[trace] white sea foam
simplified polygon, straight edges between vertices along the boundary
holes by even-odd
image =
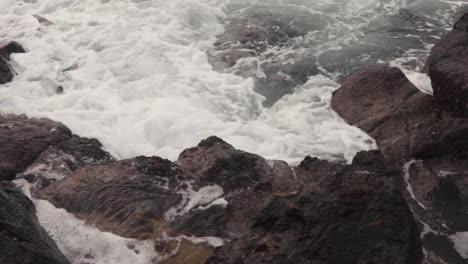
[[[225,16],[221,9],[223,5],[212,1],[151,1],[40,0],[3,2],[0,10],[1,39],[14,39],[22,43],[29,53],[12,55],[13,66],[19,74],[12,83],[3,85],[0,90],[0,108],[2,112],[26,113],[30,116],[46,117],[63,122],[79,135],[98,138],[108,150],[118,158],[127,158],[139,155],[155,155],[175,159],[182,150],[213,134],[218,135],[238,148],[257,153],[272,159],[284,159],[292,163],[299,162],[306,154],[332,160],[343,158],[350,160],[356,152],[375,148],[375,144],[363,132],[346,124],[330,110],[329,103],[332,91],[338,88],[337,83],[322,77],[314,77],[295,94],[284,98],[271,108],[264,108],[262,104],[263,97],[253,91],[253,80],[214,71],[208,62],[206,52],[223,29],[219,19]],[[42,25],[33,15],[40,15],[54,24]],[[58,86],[63,87],[64,94],[55,93]]]
[[[468,232],[458,232],[455,234],[450,236],[450,239],[454,242],[455,246],[454,246],[456,250],[464,259],[468,259]]]
[[[410,175],[411,177],[410,171],[409,171],[412,165],[417,163],[419,161],[413,160],[404,164],[403,169],[404,175],[404,179],[406,183],[407,186],[406,187],[408,193],[410,194],[411,198],[419,204],[419,206],[425,210],[427,210],[426,206],[421,203],[417,198],[413,190],[410,180]]]
[[[96,228],[88,225],[63,209],[59,209],[55,207],[47,201],[43,200],[32,199],[36,208],[38,219],[41,224],[56,243],[59,248],[72,264],[79,264],[83,263],[92,264],[141,264],[156,263],[162,259],[154,250],[155,245],[153,241],[147,240],[140,241],[135,239],[124,238],[108,232],[103,232]],[[16,184],[20,186],[25,194],[31,198],[29,191],[30,184],[23,180],[17,180]]]

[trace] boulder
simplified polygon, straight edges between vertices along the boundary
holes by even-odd
[[[359,127],[375,139],[386,159],[390,162],[405,163],[410,157],[438,156],[455,151],[462,152],[468,142],[464,136],[468,130],[468,123],[466,119],[453,116],[438,105],[432,96],[421,93],[406,77],[399,69],[383,65],[372,65],[343,80],[341,88],[336,91],[332,99],[332,108],[350,124]]]
[[[442,38],[432,49],[426,65],[426,69],[430,76],[434,92],[434,96],[441,105],[455,115],[464,116],[468,115],[468,32],[467,28],[468,14],[464,14],[455,25],[453,30],[442,37]]]
[[[36,216],[35,208],[32,202],[18,189],[12,183],[0,181],[0,263],[7,264],[68,264],[70,263],[63,255],[44,229],[40,225]]]
[[[42,152],[46,150],[49,146],[66,141],[72,138],[72,134],[68,128],[61,124],[47,119],[29,119],[25,116],[9,115],[0,115],[0,180],[10,180],[14,179],[17,173],[23,172],[26,167],[39,157]]]
[[[4,84],[10,82],[13,78],[13,73],[10,66],[9,66],[8,62],[10,59],[10,55],[13,53],[24,53],[25,51],[20,44],[14,41],[12,41],[5,45],[1,46],[0,47],[0,84]]]
[[[108,152],[101,149],[102,145],[95,139],[82,138],[72,134],[70,130],[63,124],[46,119],[27,118],[26,116],[18,115],[0,115],[0,180],[12,180],[16,177],[26,179],[37,187],[41,188],[61,178],[68,176],[74,171],[86,164],[112,160]]]

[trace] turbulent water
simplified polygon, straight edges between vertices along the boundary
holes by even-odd
[[[17,40],[29,53],[12,55],[12,66],[17,75],[12,83],[0,86],[0,112],[24,113],[36,117],[44,117],[63,122],[77,135],[97,138],[116,158],[127,158],[139,155],[155,155],[173,159],[184,149],[211,135],[218,135],[238,148],[274,159],[282,159],[294,164],[309,155],[332,160],[351,160],[357,151],[376,148],[374,141],[360,130],[343,122],[329,107],[331,93],[338,88],[337,80],[362,66],[376,62],[388,62],[403,68],[409,77],[423,90],[430,93],[430,85],[424,75],[417,73],[430,48],[453,23],[455,17],[468,9],[468,1],[406,0],[207,0],[0,0],[0,41]],[[223,33],[225,23],[233,17],[238,17],[257,10],[294,18],[294,23],[310,33],[294,39],[294,44],[270,50],[255,58],[241,61],[232,69],[215,69],[209,62],[208,56],[218,35]],[[324,74],[311,77],[307,83],[296,88],[293,94],[284,96],[272,106],[264,106],[264,97],[254,91],[253,80],[236,74],[254,61],[259,64],[267,60],[288,60],[292,63],[304,57],[311,57]],[[80,227],[86,239],[94,242],[90,244],[101,252],[95,263],[145,263],[148,257],[143,254],[132,259],[123,258],[111,247],[126,249],[127,240],[108,234],[99,236],[87,235],[97,233],[76,220],[67,220],[66,212],[58,211],[41,201],[35,201],[39,212],[58,216],[70,236],[54,237],[68,257],[78,253],[81,258],[88,248],[73,249],[74,245],[85,244],[73,229]],[[51,233],[57,234],[58,223],[39,217]],[[141,252],[149,246],[141,242]]]
[[[426,55],[429,47],[451,24],[456,11],[461,9],[465,1],[353,0],[271,0],[254,3],[248,1],[183,0],[100,0],[1,0],[0,5],[1,40],[14,39],[23,44],[29,53],[13,55],[13,66],[18,75],[12,83],[0,88],[0,110],[4,112],[25,113],[31,116],[46,117],[63,122],[79,135],[98,138],[110,152],[118,158],[126,158],[138,155],[157,155],[175,160],[180,151],[215,133],[238,148],[260,154],[268,158],[282,159],[294,163],[310,155],[332,160],[352,158],[357,151],[374,148],[375,144],[362,132],[345,124],[329,108],[330,93],[339,87],[332,79],[370,61],[388,61],[401,58],[406,62]],[[272,107],[263,107],[264,97],[254,92],[252,80],[216,70],[209,64],[207,55],[218,35],[223,32],[223,23],[231,16],[238,16],[245,11],[253,7],[296,17],[296,22],[311,32],[299,40],[293,51],[276,51],[281,55],[293,53],[296,58],[302,54],[316,57],[320,67],[329,72],[328,77],[314,76],[291,96],[285,96]]]

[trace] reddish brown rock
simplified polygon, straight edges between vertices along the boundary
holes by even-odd
[[[465,133],[468,129],[468,122],[463,118],[454,117],[449,113],[440,108],[431,96],[419,92],[400,70],[383,65],[372,65],[345,79],[340,89],[335,92],[332,101],[332,107],[337,112],[350,124],[357,126],[366,132],[376,140],[379,147],[388,161],[402,163],[414,156],[424,156],[441,155],[455,151],[461,151],[468,143],[464,137]]]
[[[426,67],[429,73],[431,79],[435,97],[441,105],[455,115],[464,116],[468,115],[468,33],[467,28],[468,14],[465,14],[455,25],[453,30],[447,34],[434,46],[428,59]]]
[[[71,139],[72,135],[69,129],[62,124],[45,119],[29,119],[25,116],[7,115],[0,115],[0,180],[10,180],[14,179],[16,174],[21,172],[36,159],[37,159],[42,152],[46,150],[49,146],[63,142]]]

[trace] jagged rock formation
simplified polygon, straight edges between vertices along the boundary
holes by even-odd
[[[348,123],[358,126],[375,138],[388,163],[404,164],[401,189],[405,191],[405,196],[421,228],[423,245],[428,252],[426,263],[467,263],[460,251],[464,242],[457,241],[458,237],[468,230],[466,212],[468,204],[467,196],[468,166],[468,118],[466,118],[466,87],[468,73],[466,65],[468,57],[468,34],[465,29],[467,13],[456,24],[454,30],[445,35],[433,49],[427,63],[427,67],[434,89],[434,97],[421,93],[409,81],[399,69],[381,65],[370,66],[344,80],[342,87],[335,93],[332,102],[333,107]]]

